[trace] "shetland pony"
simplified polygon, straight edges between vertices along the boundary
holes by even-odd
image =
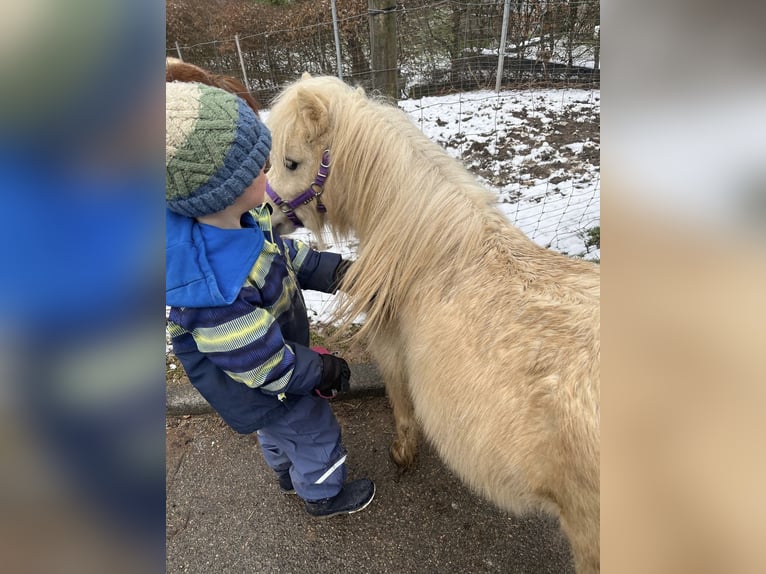
[[[304,193],[317,173],[323,153],[329,149],[330,167],[320,198],[326,211],[318,212],[316,199],[295,208],[295,215],[317,235],[326,223],[337,238],[353,232],[360,242],[358,256],[340,286],[348,294],[337,307],[337,318],[345,328],[362,311],[367,318],[356,336],[365,337],[384,377],[395,420],[396,438],[389,453],[397,465],[410,466],[416,454],[419,429],[433,445],[445,463],[468,485],[502,509],[516,513],[539,509],[557,515],[570,543],[578,574],[599,572],[599,356],[599,266],[540,248],[512,225],[495,206],[495,198],[460,164],[427,138],[399,108],[375,100],[333,77],[304,77],[284,89],[273,102],[268,119],[273,141],[269,178],[272,189],[285,202]],[[273,216],[285,231],[292,228],[278,208]]]

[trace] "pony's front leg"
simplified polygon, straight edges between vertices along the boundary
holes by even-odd
[[[390,371],[385,374],[385,383],[387,393],[393,412],[396,433],[396,437],[390,448],[390,457],[397,466],[404,468],[408,467],[414,462],[418,446],[418,430],[413,405],[408,388],[406,374],[400,369],[396,369],[397,373]]]
[[[412,465],[416,456],[418,447],[418,428],[408,384],[408,377],[404,365],[406,364],[399,333],[393,329],[385,329],[377,332],[370,342],[370,349],[377,363],[385,383],[386,393],[393,411],[396,437],[391,446],[389,452],[392,461],[400,468],[406,468]]]

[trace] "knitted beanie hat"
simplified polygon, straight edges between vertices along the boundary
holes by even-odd
[[[232,204],[256,178],[267,161],[271,145],[270,131],[243,100],[224,90],[197,83],[171,82],[166,84],[166,204],[171,211],[189,217],[197,217],[221,211]]]

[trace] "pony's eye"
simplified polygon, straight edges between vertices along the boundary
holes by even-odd
[[[285,159],[284,164],[287,169],[291,171],[294,171],[298,166],[298,162],[289,159]]]

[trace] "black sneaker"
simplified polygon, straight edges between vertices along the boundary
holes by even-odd
[[[294,494],[295,490],[288,470],[282,473],[278,473],[278,477],[279,487],[282,493],[287,494]]]
[[[339,494],[334,497],[326,499],[314,501],[306,501],[305,504],[306,511],[311,515],[318,518],[327,518],[341,514],[350,514],[360,511],[369,505],[373,498],[375,493],[375,484],[369,479],[364,478],[349,482],[344,485]]]

